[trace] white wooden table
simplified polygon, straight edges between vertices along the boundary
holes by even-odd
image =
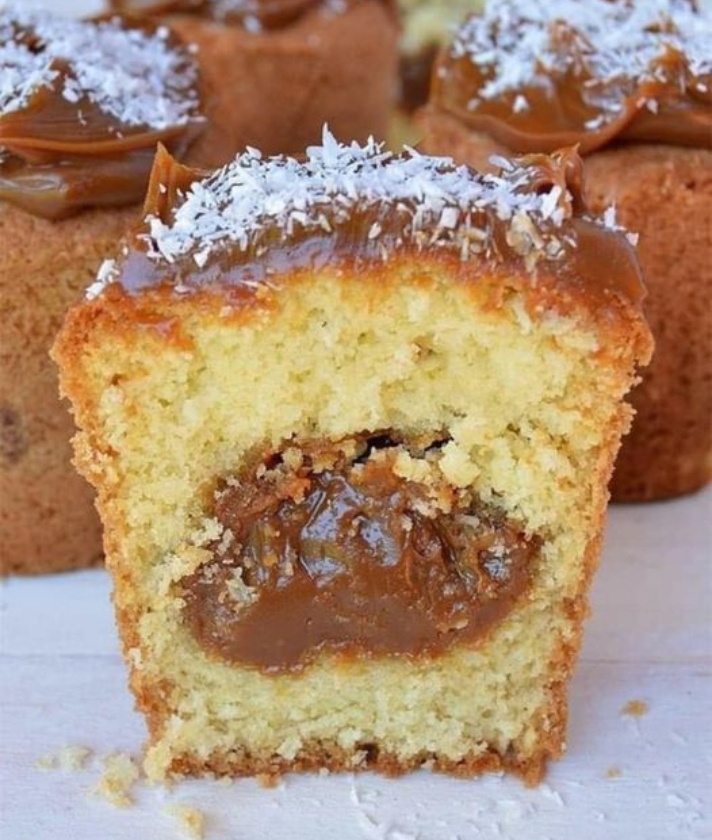
[[[109,580],[102,570],[33,579],[12,579],[0,584],[0,837],[4,840],[160,840],[182,836],[180,824],[164,810],[168,802],[184,802],[206,811],[206,837],[221,840],[456,840],[503,838],[525,840],[693,840],[712,837],[712,627],[712,488],[688,500],[612,509],[603,562],[594,586],[593,609],[581,662],[572,684],[568,755],[552,767],[544,786],[529,791],[515,779],[495,777],[461,781],[422,772],[394,781],[366,775],[288,777],[279,788],[267,790],[248,779],[227,786],[211,781],[188,781],[169,791],[140,784],[134,790],[135,806],[121,810],[88,793],[100,774],[100,758],[115,749],[139,755],[144,733],[143,720],[133,711],[117,646],[109,602]],[[40,756],[69,744],[90,747],[96,758],[77,773],[41,772],[35,764]],[[645,702],[649,711],[639,718],[621,713],[631,699]]]

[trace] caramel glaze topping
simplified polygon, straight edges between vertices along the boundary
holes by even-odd
[[[444,159],[408,153],[399,156],[384,152],[379,144],[340,146],[327,136],[325,146],[310,148],[306,162],[283,157],[266,159],[247,154],[205,180],[195,183],[201,174],[176,163],[161,151],[156,160],[146,203],[146,221],[134,233],[120,258],[104,268],[89,296],[115,281],[131,294],[162,285],[185,292],[214,287],[238,299],[253,295],[262,283],[292,269],[316,269],[339,261],[379,263],[398,251],[448,253],[465,262],[473,259],[477,270],[535,277],[538,272],[555,280],[558,289],[600,302],[619,294],[639,303],[643,296],[643,286],[632,246],[619,230],[586,214],[582,194],[582,165],[572,149],[552,157],[537,155],[510,165],[499,177],[479,174]]]
[[[336,14],[342,13],[357,4],[361,0],[111,0],[111,7],[123,13],[143,14],[152,16],[177,13],[197,15],[233,25],[242,25],[249,31],[257,31],[283,28],[293,24],[314,10],[322,10]],[[389,6],[393,6],[393,0],[381,0]]]
[[[162,143],[181,156],[202,128],[197,109],[197,70],[190,56],[161,30],[155,51],[156,72],[165,72],[167,86],[174,80],[175,89],[163,91],[163,101],[152,100],[148,81],[142,86],[138,77],[131,81],[136,87],[135,98],[147,97],[149,113],[153,104],[158,126],[124,119],[107,109],[104,102],[82,90],[72,55],[64,59],[52,55],[33,86],[27,76],[34,70],[28,69],[18,73],[19,82],[29,88],[20,106],[6,109],[0,106],[0,201],[7,201],[35,215],[50,219],[59,219],[72,215],[86,207],[118,206],[139,202],[144,195],[158,142]],[[46,37],[39,35],[32,25],[10,19],[15,46],[40,60],[47,50],[51,29]],[[87,29],[94,26],[108,27],[152,40],[156,30],[142,26],[131,30],[112,22],[67,22],[67,27],[81,27],[79,38],[86,38]],[[185,103],[171,114],[167,99],[185,96]],[[8,72],[13,73],[13,55],[9,50]],[[167,66],[166,51],[174,51],[171,66]],[[3,53],[0,57],[0,73],[7,56]],[[153,60],[150,53],[144,59],[149,63]],[[166,124],[173,115],[174,124]],[[0,21],[8,30],[7,21]]]
[[[526,536],[521,527],[480,504],[471,494],[445,485],[437,490],[449,512],[440,512],[430,499],[434,489],[395,476],[392,469],[396,444],[388,435],[362,436],[335,444],[312,443],[286,453],[270,453],[255,467],[219,486],[215,515],[224,528],[223,537],[210,547],[213,557],[182,584],[186,620],[198,642],[208,653],[230,663],[252,665],[268,672],[300,669],[324,651],[350,656],[433,656],[455,643],[474,644],[508,613],[527,590],[540,539]],[[435,441],[421,454],[434,453],[443,441]]]
[[[442,51],[432,74],[431,101],[473,130],[486,133],[515,153],[549,152],[574,143],[584,155],[615,142],[663,143],[712,149],[712,65],[709,60],[712,31],[709,12],[699,13],[683,0],[669,0],[669,18],[654,9],[659,4],[565,0],[557,0],[538,14],[530,0],[489,2],[488,17],[471,19],[460,29],[451,48]],[[705,33],[707,60],[697,60],[689,55]]]

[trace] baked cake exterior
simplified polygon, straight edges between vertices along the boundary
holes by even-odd
[[[709,7],[696,9],[685,0],[645,3],[568,0],[534,4],[519,0],[489,2],[484,13],[465,22],[437,61],[430,104],[419,117],[426,150],[487,169],[490,156],[549,151],[576,142],[585,160],[588,205],[597,213],[612,205],[622,226],[639,234],[638,252],[648,291],[645,309],[656,343],[655,358],[631,397],[637,418],[622,448],[612,480],[613,501],[647,501],[690,493],[706,485],[712,476],[712,336],[709,301],[712,297],[712,105],[711,13]]]
[[[523,161],[492,177],[412,152],[395,157],[377,144],[342,146],[328,134],[300,160],[247,153],[203,182],[162,154],[156,161],[145,221],[65,323],[53,351],[80,430],[75,440],[77,465],[98,491],[116,610],[133,692],[151,733],[145,768],[152,778],[181,773],[256,774],[310,769],[404,771],[423,766],[464,776],[505,767],[534,782],[565,747],[566,686],[579,649],[589,582],[598,559],[611,465],[632,412],[622,399],[651,353],[651,338],[639,310],[640,278],[633,252],[623,233],[580,212],[579,160],[572,153]]]
[[[217,145],[208,131],[193,150],[201,166],[220,166],[250,145],[270,154],[299,152],[312,143],[318,143],[325,121],[340,136],[366,141],[369,136],[384,138],[397,87],[398,23],[393,0],[206,0],[198,4],[187,0],[152,1],[113,0],[113,8],[134,15],[145,15],[165,22],[187,43],[195,45],[206,89],[206,112],[210,122],[220,134],[221,142]]]
[[[68,307],[81,299],[107,252],[113,250],[140,209],[157,141],[163,141],[178,155],[185,150],[201,126],[196,89],[197,70],[190,56],[166,33],[122,28],[114,23],[83,23],[65,20],[18,3],[0,7],[0,250],[0,348],[0,574],[48,572],[89,565],[101,559],[101,530],[90,487],[72,468],[70,440],[74,429],[66,405],[59,400],[56,370],[48,356],[49,349]]]

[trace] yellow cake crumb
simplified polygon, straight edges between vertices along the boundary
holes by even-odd
[[[644,701],[634,699],[627,702],[621,710],[621,714],[637,717],[643,717],[649,710],[648,704]]]
[[[67,745],[55,753],[49,753],[42,756],[37,760],[36,765],[40,770],[52,770],[56,769],[66,772],[75,772],[83,769],[93,752],[89,748],[76,745]]]
[[[618,766],[614,765],[608,768],[606,772],[606,777],[610,779],[614,779],[618,778],[622,775],[621,770]]]
[[[205,817],[204,812],[187,804],[177,803],[166,806],[164,810],[178,821],[184,831],[185,835],[196,840],[200,840],[204,837]]]
[[[140,775],[138,766],[134,759],[127,753],[117,752],[107,756],[103,762],[104,767],[101,777],[92,792],[104,798],[115,807],[127,807],[134,803],[129,794],[130,789],[138,780]]]
[[[280,773],[260,773],[256,775],[257,781],[262,788],[269,789],[276,788],[281,783],[282,777]]]

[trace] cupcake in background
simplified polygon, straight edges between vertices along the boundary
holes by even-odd
[[[198,143],[197,156],[212,166],[221,165],[250,145],[267,154],[294,152],[319,141],[325,121],[338,136],[364,141],[370,136],[384,138],[397,89],[397,12],[391,0],[184,0],[153,1],[149,0],[112,0],[113,9],[168,24],[186,41],[196,45],[199,64],[209,92],[207,106],[211,119],[220,131],[223,143],[217,144],[209,137]]]
[[[115,22],[83,22],[65,19],[18,2],[0,7],[0,272],[0,348],[0,573],[38,573],[88,566],[102,559],[101,530],[89,485],[77,475],[71,463],[70,440],[75,430],[66,405],[59,401],[56,371],[47,353],[67,309],[81,298],[103,261],[139,213],[158,142],[183,159],[207,125],[201,114],[198,69],[191,54],[166,28],[125,26]]]

